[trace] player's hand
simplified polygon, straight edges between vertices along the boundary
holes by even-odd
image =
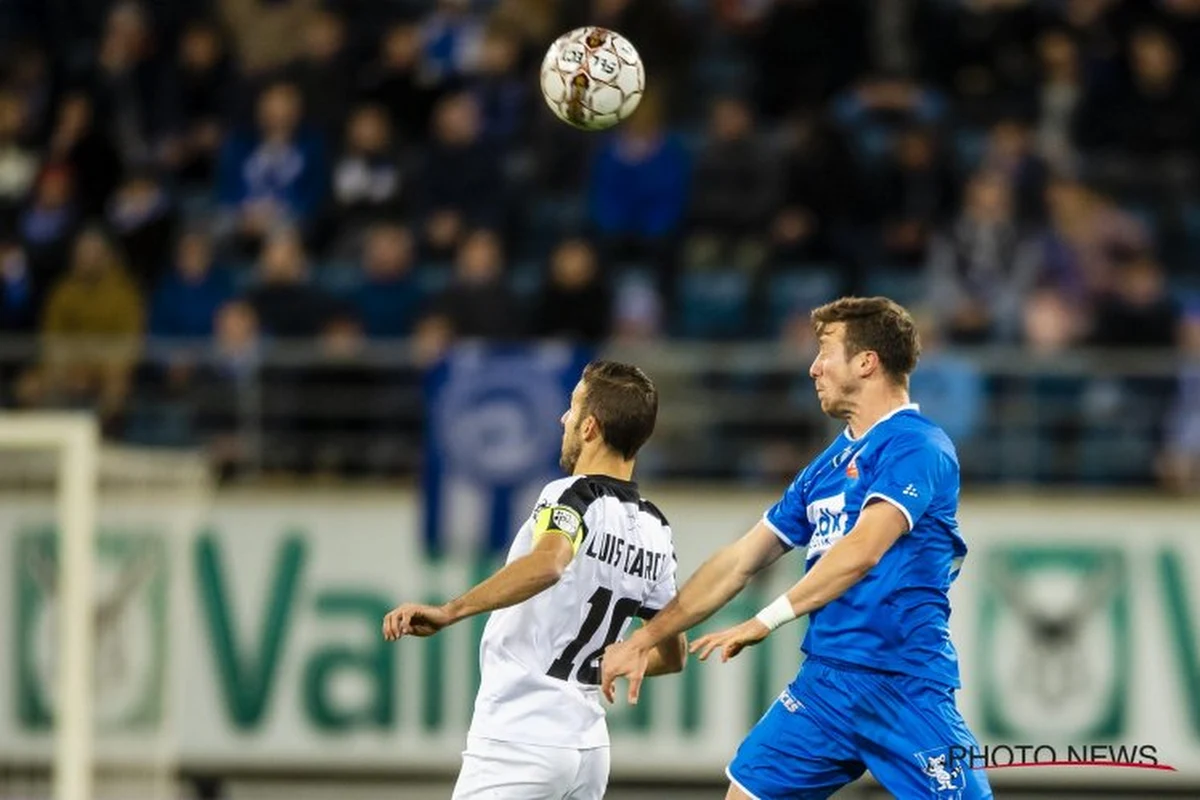
[[[412,603],[400,605],[386,615],[383,622],[383,635],[386,640],[393,641],[406,635],[424,637],[433,635],[451,623],[452,619],[444,607]]]
[[[640,694],[640,688],[649,664],[650,649],[641,646],[636,634],[628,640],[616,643],[607,647],[600,661],[601,671],[601,690],[609,703],[615,702],[615,682],[618,677],[624,676],[629,680],[628,700],[631,705],[636,705]]]
[[[745,647],[753,645],[765,639],[771,631],[765,625],[754,617],[736,626],[722,631],[707,634],[694,641],[689,648],[692,654],[698,654],[698,659],[704,662],[714,650],[721,648],[722,662],[726,662],[740,653]]]

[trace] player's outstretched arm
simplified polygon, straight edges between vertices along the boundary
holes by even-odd
[[[684,669],[688,653],[686,635],[682,633],[658,643],[650,653],[646,673],[647,677],[657,676],[678,673]]]
[[[659,643],[676,636],[706,619],[740,592],[752,577],[785,553],[786,549],[774,532],[761,521],[738,541],[720,550],[699,568],[661,612],[628,639],[608,647],[601,661],[603,692],[611,703],[614,699],[613,687],[617,677],[624,676],[629,680],[629,701],[636,704],[642,678],[646,675],[651,652]]]
[[[404,604],[389,612],[383,622],[383,633],[386,640],[394,640],[406,635],[429,636],[447,626],[472,616],[517,604],[534,596],[557,583],[574,556],[575,548],[572,540],[562,535],[546,535],[539,538],[530,553],[513,561],[461,596],[441,606],[430,606],[418,604]]]
[[[752,618],[734,627],[700,637],[690,647],[702,662],[713,652],[719,649],[724,662],[737,655],[741,650],[762,640],[775,628],[798,617],[812,612],[835,600],[869,573],[898,538],[908,530],[908,522],[904,514],[889,502],[879,501],[865,507],[852,531],[832,546],[792,588]]]

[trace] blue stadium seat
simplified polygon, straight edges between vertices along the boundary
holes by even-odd
[[[812,308],[834,299],[839,283],[836,266],[828,264],[815,263],[794,265],[782,268],[770,277],[768,282],[766,318],[768,327],[767,333],[773,336],[778,334],[791,316],[796,313],[805,313]]]
[[[347,295],[358,289],[363,280],[363,272],[359,265],[352,261],[329,261],[315,266],[313,270],[314,282],[323,289],[337,295]]]
[[[1185,260],[1190,264],[1200,263],[1200,203],[1188,203],[1183,210],[1183,223],[1186,243]]]
[[[884,295],[903,305],[918,304],[926,295],[926,279],[921,269],[900,269],[884,266],[871,270],[866,277],[866,292],[870,295]]]
[[[452,275],[452,268],[447,264],[427,263],[418,266],[415,272],[422,295],[426,297],[436,297],[449,285]]]
[[[561,239],[580,231],[583,227],[586,210],[584,198],[567,194],[549,197],[541,197],[531,202],[526,222],[526,230],[519,248],[520,254],[535,257],[545,256]]]
[[[961,172],[967,174],[975,171],[981,162],[986,151],[987,145],[987,137],[986,133],[974,130],[961,130],[955,134],[954,139],[955,158]]]
[[[746,330],[749,322],[749,305],[751,289],[751,278],[745,271],[730,269],[685,272],[679,280],[678,328],[683,337],[703,339],[730,339],[738,337]]]
[[[510,269],[510,284],[513,290],[518,296],[528,298],[536,295],[544,283],[544,271],[540,261],[524,260],[513,263]]]

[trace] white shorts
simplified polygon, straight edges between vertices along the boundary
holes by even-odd
[[[451,800],[602,800],[607,786],[610,762],[610,749],[603,747],[583,750],[513,743],[469,736],[461,770]]]

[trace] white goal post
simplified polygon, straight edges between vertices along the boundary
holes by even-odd
[[[57,678],[59,700],[55,717],[56,743],[53,770],[53,800],[92,800],[93,761],[91,681],[94,631],[91,605],[93,578],[93,540],[95,528],[98,486],[99,429],[95,417],[87,413],[27,412],[0,412],[0,439],[6,448],[51,451],[57,455],[59,483],[56,489],[56,512],[60,533],[58,579],[61,590]]]

